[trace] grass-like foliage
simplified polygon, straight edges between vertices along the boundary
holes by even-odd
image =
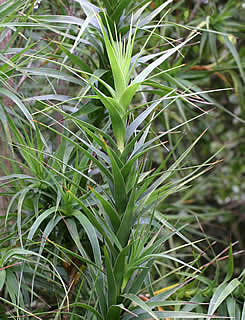
[[[201,119],[209,115],[209,110],[204,111],[199,105],[216,104],[209,95],[210,90],[203,90],[180,75],[185,68],[183,54],[202,34],[203,25],[184,27],[184,39],[176,40],[165,33],[169,11],[177,4],[170,0],[162,4],[139,1],[98,1],[97,6],[86,0],[76,0],[72,5],[67,1],[48,1],[40,4],[36,1],[8,0],[0,4],[1,30],[0,38],[4,38],[10,29],[11,37],[0,53],[0,92],[1,138],[8,147],[1,157],[3,174],[0,178],[1,195],[8,199],[8,205],[1,214],[0,261],[0,318],[95,320],[164,319],[204,319],[233,317],[245,319],[245,307],[238,298],[244,293],[244,272],[233,278],[233,244],[216,256],[212,251],[213,245],[208,238],[193,240],[187,236],[184,225],[171,223],[166,217],[164,208],[174,208],[167,199],[175,199],[191,191],[194,180],[207,173],[221,161],[217,157],[222,147],[199,163],[193,161],[191,156],[207,133],[207,125],[201,132],[189,131]],[[218,268],[215,276],[209,279],[205,275],[206,270],[225,255],[229,262],[221,282]],[[233,56],[243,82],[244,72],[235,47],[228,37],[224,36],[226,46]],[[184,103],[198,109],[198,114],[182,113],[170,120],[172,108],[178,106],[181,112]],[[213,45],[215,33],[205,31]],[[155,44],[156,39],[166,45],[158,50]],[[202,39],[202,53],[207,38]],[[213,55],[217,56],[217,50],[212,45]],[[212,94],[224,90],[213,88]],[[186,136],[190,137],[186,147]]]

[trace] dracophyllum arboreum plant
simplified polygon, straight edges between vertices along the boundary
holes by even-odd
[[[26,238],[31,241],[43,222],[52,216],[57,209],[63,217],[58,216],[54,223],[51,218],[44,231],[45,239],[49,236],[55,225],[62,224],[64,229],[64,221],[71,241],[76,244],[76,249],[82,257],[89,275],[83,280],[91,292],[91,296],[88,316],[104,319],[126,319],[130,316],[145,318],[149,314],[155,318],[167,316],[164,312],[157,314],[153,310],[156,305],[153,300],[151,307],[139,299],[137,294],[145,285],[155,260],[168,259],[187,267],[197,273],[200,271],[191,265],[163,252],[163,245],[176,231],[174,230],[168,234],[162,234],[160,221],[154,218],[154,211],[159,202],[171,194],[180,190],[197,176],[201,174],[199,168],[180,181],[171,182],[169,178],[181,164],[200,137],[172,164],[168,171],[161,172],[167,163],[168,157],[154,173],[152,168],[147,168],[147,154],[167,131],[153,138],[149,138],[151,123],[157,116],[156,109],[168,95],[141,107],[145,109],[131,121],[129,106],[138,90],[153,70],[172,54],[181,49],[185,42],[164,53],[142,71],[135,75],[136,60],[132,60],[133,47],[135,36],[132,25],[128,37],[128,41],[121,39],[119,34],[114,40],[108,25],[99,20],[112,72],[114,83],[114,88],[100,79],[96,79],[106,88],[110,96],[105,95],[94,83],[90,85],[95,94],[87,97],[91,99],[99,99],[108,111],[113,134],[110,134],[110,125],[102,130],[77,118],[73,115],[60,110],[67,123],[60,123],[64,133],[59,132],[51,126],[40,123],[40,125],[61,136],[63,143],[78,151],[78,158],[83,157],[84,168],[89,161],[92,167],[84,176],[86,180],[83,190],[85,194],[81,197],[80,192],[81,188],[75,187],[75,179],[69,183],[63,181],[64,186],[59,207],[54,207],[43,212],[35,222]],[[82,238],[89,244],[89,251],[83,243]],[[75,177],[79,174],[76,170],[71,167]],[[70,129],[69,123],[74,124],[75,130]],[[62,162],[66,168],[67,164],[63,158]],[[131,302],[135,304],[133,312]],[[182,313],[182,317],[188,316]]]
[[[169,297],[184,285],[185,281],[169,289],[156,292],[152,284],[152,272],[157,269],[156,262],[167,261],[188,270],[186,282],[197,277],[200,271],[194,264],[202,252],[196,244],[190,242],[181,232],[162,219],[158,209],[159,204],[170,195],[185,189],[197,177],[208,170],[216,163],[210,159],[201,165],[188,168],[185,163],[190,152],[200,139],[202,134],[177,158],[171,162],[171,156],[175,147],[166,156],[158,167],[151,163],[149,156],[154,148],[165,148],[160,139],[198,117],[188,120],[180,125],[155,135],[151,131],[151,124],[177,99],[182,96],[171,90],[160,98],[137,105],[137,111],[130,107],[134,102],[135,97],[155,70],[168,58],[182,49],[196,34],[192,33],[185,41],[161,53],[152,54],[150,59],[145,55],[144,50],[155,29],[150,34],[139,53],[133,56],[138,28],[131,23],[127,35],[122,36],[116,30],[112,32],[105,14],[103,19],[99,15],[97,19],[112,73],[113,86],[94,73],[83,70],[79,76],[85,78],[78,83],[85,86],[81,100],[100,101],[110,115],[100,128],[62,108],[62,104],[50,104],[41,101],[45,109],[32,112],[30,124],[23,120],[23,127],[18,127],[9,115],[7,110],[2,108],[11,132],[10,144],[13,150],[17,148],[24,166],[18,166],[17,158],[12,167],[14,174],[0,178],[12,198],[7,211],[6,226],[15,213],[16,221],[8,224],[12,231],[17,230],[19,240],[15,242],[20,246],[23,254],[32,250],[37,257],[35,266],[20,271],[22,281],[27,279],[31,303],[39,294],[39,287],[35,284],[42,274],[42,256],[51,261],[62,276],[61,282],[66,281],[67,287],[62,293],[62,285],[56,290],[55,319],[60,319],[62,312],[64,317],[98,320],[182,318],[208,318],[203,314],[186,311],[165,311],[161,308]],[[182,246],[189,245],[199,252],[196,259],[188,263],[165,251],[165,244],[173,235],[178,235],[185,243],[174,250],[181,250]],[[51,153],[46,138],[47,134],[59,136],[60,142],[55,153]],[[174,172],[184,168],[189,173],[177,179]],[[147,303],[138,297],[141,292],[150,293],[150,298]],[[62,121],[57,120],[49,110],[53,110],[62,116]],[[140,59],[151,62],[144,68],[140,64]],[[25,72],[32,74],[38,70],[25,68]],[[16,295],[11,301],[17,306]],[[23,302],[21,312],[25,314],[24,309],[25,305]],[[37,114],[41,115],[41,119],[36,120]],[[107,89],[102,91],[99,85]],[[65,64],[58,63],[65,69]]]

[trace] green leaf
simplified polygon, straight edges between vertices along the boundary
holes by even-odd
[[[217,43],[216,39],[217,35],[213,33],[209,32],[208,34],[209,46],[213,57],[217,60],[218,56],[217,47],[216,43]]]
[[[115,279],[113,270],[108,252],[105,246],[104,248],[105,265],[106,269],[108,290],[108,305],[109,307],[115,305],[117,302],[118,293],[118,289],[117,284]]]
[[[131,192],[129,200],[127,204],[127,206],[121,222],[120,227],[117,233],[118,238],[123,247],[126,245],[129,239],[129,235],[130,235],[133,222],[135,218],[134,211],[135,205],[136,187],[131,191]]]
[[[133,97],[137,91],[139,87],[139,85],[137,82],[136,84],[132,84],[127,87],[121,96],[119,102],[119,104],[123,106],[125,112],[126,112],[128,108],[130,103],[131,103]]]
[[[56,211],[56,207],[51,207],[42,213],[35,221],[32,225],[29,231],[27,238],[28,240],[32,240],[33,237],[37,230],[38,229],[39,229],[41,223],[52,214]]]
[[[70,219],[66,219],[66,223],[68,231],[70,234],[72,239],[76,245],[77,248],[82,256],[87,259],[88,257],[85,250],[84,249],[82,245],[80,240],[80,236],[78,232],[76,222],[75,223],[74,219],[68,218]]]
[[[232,248],[232,244],[230,244],[229,253],[228,269],[227,272],[224,282],[226,282],[230,280],[233,274],[234,266],[234,262]]]
[[[230,317],[232,318],[230,319],[236,319],[236,310],[237,306],[235,298],[230,296],[229,298],[228,296],[226,303],[229,316]]]
[[[74,216],[79,221],[81,225],[84,229],[87,234],[88,237],[93,250],[94,258],[97,265],[100,265],[102,260],[101,259],[101,255],[99,243],[96,232],[93,226],[86,216],[79,211],[75,210],[77,211],[73,211],[72,216]]]
[[[124,111],[119,103],[114,99],[110,97],[107,97],[94,87],[93,88],[100,99],[109,112],[112,124],[113,131],[118,145],[119,150],[122,152],[124,148],[125,132],[125,121],[123,121],[124,115]]]
[[[117,257],[114,267],[114,268],[113,272],[115,276],[115,280],[117,284],[118,288],[118,294],[122,293],[120,291],[123,281],[124,276],[127,270],[126,269],[126,262],[129,251],[131,248],[132,244],[131,243],[124,248],[123,248]]]
[[[0,268],[0,291],[1,291],[5,283],[6,277],[6,270],[2,268],[2,265]]]
[[[203,31],[201,36],[200,45],[199,56],[201,60],[202,58],[204,53],[204,49],[207,41],[208,36],[208,32]]]
[[[238,53],[235,47],[231,41],[229,40],[228,36],[224,36],[224,40],[225,44],[230,51],[233,57],[236,62],[242,78],[245,85],[245,74],[243,66],[241,64],[240,58]]]
[[[127,204],[127,198],[126,187],[124,179],[120,169],[109,147],[109,146],[106,145],[107,152],[110,158],[111,162],[113,179],[113,187],[112,185],[114,199],[116,208],[117,208],[119,215],[123,214]]]
[[[239,280],[235,278],[230,282],[228,284],[225,282],[224,282],[216,288],[214,293],[210,301],[208,312],[208,315],[212,316],[225,299],[241,284]]]
[[[23,189],[19,192],[19,197],[17,205],[17,226],[19,238],[21,246],[23,246],[22,237],[22,213],[24,200],[25,200],[27,195],[30,191],[31,190],[35,188],[37,186],[34,184],[32,184]]]
[[[18,295],[18,290],[17,288],[19,287],[18,284],[15,274],[12,271],[8,270],[6,278],[6,288],[8,293],[10,297],[12,302],[16,304],[17,304],[17,295],[19,299],[18,304],[20,304],[23,308],[24,303],[23,302],[23,297],[21,293],[21,291]]]
[[[120,218],[118,214],[111,204],[110,204],[109,200],[104,199],[97,191],[92,188],[91,189],[92,191],[98,200],[99,200],[103,207],[106,213],[109,218],[112,225],[115,231],[116,230],[117,230],[120,224]]]

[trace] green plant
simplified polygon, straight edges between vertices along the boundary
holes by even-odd
[[[210,318],[227,297],[229,306],[234,304],[230,294],[242,285],[243,274],[239,279],[231,280],[232,271],[219,287],[218,280],[210,281],[199,275],[203,272],[199,264],[204,252],[197,243],[190,240],[184,235],[182,226],[175,227],[165,220],[161,210],[167,198],[187,191],[192,181],[208,171],[217,163],[215,154],[201,164],[189,165],[191,151],[195,149],[206,130],[178,155],[178,149],[181,142],[180,133],[176,142],[170,139],[171,151],[167,150],[163,138],[189,125],[204,114],[196,115],[158,132],[157,125],[169,108],[179,101],[186,102],[186,94],[196,97],[196,92],[181,92],[175,88],[163,85],[159,81],[162,77],[176,71],[180,64],[163,69],[169,59],[181,50],[197,35],[192,30],[186,40],[172,48],[150,54],[148,46],[154,37],[165,39],[158,31],[161,21],[150,26],[152,31],[147,33],[143,25],[130,18],[134,3],[127,1],[113,9],[111,2],[104,2],[107,11],[103,11],[86,1],[82,2],[87,16],[84,20],[63,15],[53,16],[31,15],[34,3],[30,0],[23,9],[30,8],[23,22],[18,22],[14,14],[14,24],[22,26],[24,31],[30,29],[31,40],[38,38],[42,42],[31,52],[33,44],[26,42],[21,55],[16,54],[7,58],[1,66],[6,73],[14,77],[23,75],[28,97],[13,95],[11,89],[2,88],[1,92],[9,96],[20,107],[18,112],[2,104],[1,111],[5,136],[10,148],[10,172],[6,169],[6,175],[0,178],[3,195],[11,197],[5,217],[5,226],[11,234],[8,238],[0,240],[3,248],[0,269],[0,288],[4,290],[4,297],[0,298],[8,316],[16,311],[16,316],[59,319],[115,319]],[[51,30],[58,36],[44,46],[41,32],[40,28]],[[171,1],[167,1],[143,20],[148,25]],[[30,84],[35,92],[34,82],[36,77],[42,82],[40,95],[27,90]],[[216,307],[202,308],[204,298],[211,295]],[[182,253],[187,247],[192,248],[196,255],[185,261]],[[154,159],[155,150],[160,150],[164,154],[159,165]],[[183,298],[197,301],[193,308],[184,306]],[[61,95],[58,87],[65,82],[69,84],[66,93]],[[90,63],[89,67],[75,52],[88,52],[83,60]],[[167,247],[175,239],[181,242],[172,250]],[[141,41],[141,52],[134,56],[137,41]],[[169,286],[164,268],[172,277],[173,286]],[[138,16],[148,7],[142,2],[137,12]],[[140,294],[150,294],[148,301],[141,299]],[[198,283],[202,288],[199,293],[192,289]],[[10,71],[6,71],[15,61],[17,65]],[[185,288],[193,291],[185,296]],[[6,306],[15,307],[14,312]],[[34,312],[29,311],[34,303]],[[90,11],[100,12],[97,16]],[[219,317],[224,316],[221,308]],[[67,9],[62,2],[62,10]],[[96,48],[96,57],[92,48]]]

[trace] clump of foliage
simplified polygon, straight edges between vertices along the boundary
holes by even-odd
[[[7,155],[2,155],[1,195],[8,198],[8,206],[1,217],[0,260],[0,308],[2,318],[17,317],[45,319],[76,319],[107,320],[191,318],[202,319],[232,317],[243,320],[245,314],[244,297],[244,272],[238,270],[234,278],[234,243],[217,253],[212,239],[201,233],[202,225],[215,218],[221,211],[210,206],[192,205],[192,201],[203,203],[210,194],[202,196],[200,190],[208,186],[205,180],[210,179],[210,193],[215,186],[215,178],[211,173],[221,161],[222,143],[206,145],[216,132],[213,123],[222,124],[222,118],[216,123],[214,113],[243,124],[242,83],[244,79],[243,56],[227,29],[227,20],[232,21],[231,9],[237,10],[232,1],[218,7],[200,2],[192,8],[183,8],[180,1],[169,0],[164,2],[102,1],[95,3],[86,0],[41,2],[17,0],[8,0],[0,5],[2,38],[10,27],[12,37],[1,53],[1,104],[2,141],[8,144]],[[216,101],[221,94],[224,100],[231,95],[234,82],[237,101],[241,102],[241,113],[226,109],[226,103]],[[218,77],[223,85],[209,85],[213,77]],[[219,261],[224,259],[230,263],[220,272]],[[219,191],[213,198],[214,203],[222,198]],[[220,218],[230,220],[229,209]],[[231,25],[241,33],[241,25]],[[214,277],[209,270],[215,266],[216,270]],[[210,19],[203,11],[210,11]],[[211,124],[207,133],[207,120]],[[213,60],[209,61],[210,51]]]

